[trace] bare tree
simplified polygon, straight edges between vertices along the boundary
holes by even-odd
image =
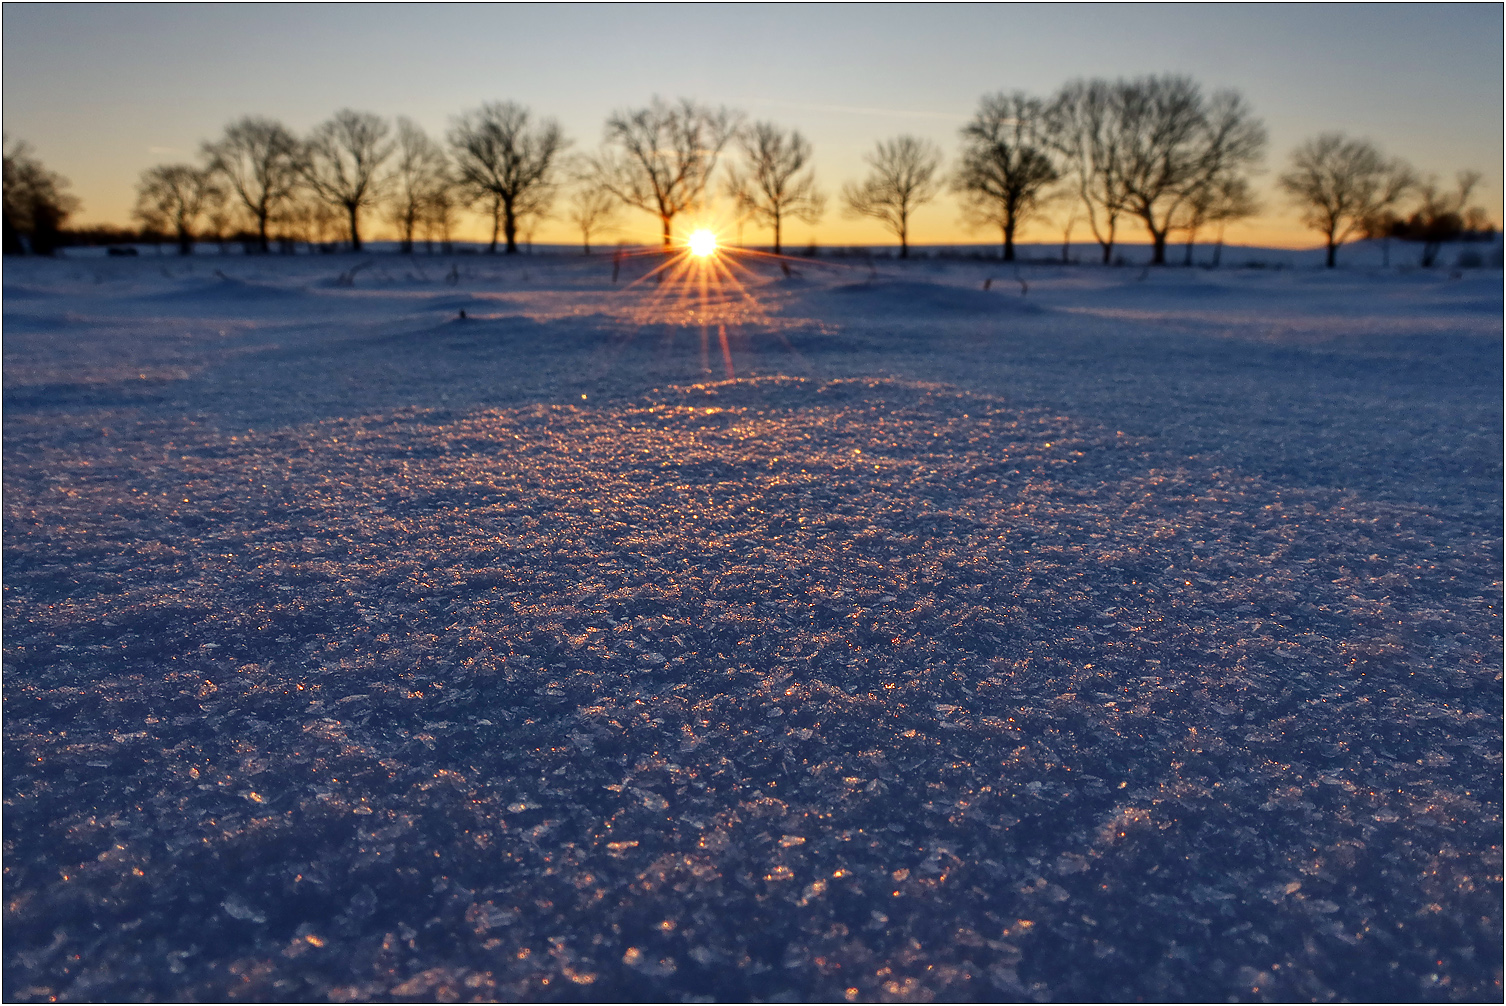
[[[591,234],[613,222],[620,203],[616,196],[600,186],[587,181],[576,188],[571,197],[567,216],[581,231],[584,255],[591,255]]]
[[[606,121],[604,150],[591,161],[591,173],[598,184],[629,206],[652,214],[661,222],[663,246],[670,246],[673,218],[698,203],[708,187],[722,149],[734,134],[739,116],[724,108],[714,110],[683,98],[672,105],[655,96],[648,108],[616,111]]]
[[[43,166],[25,142],[11,143],[8,138],[4,140],[3,165],[3,246],[5,254],[26,254],[51,255],[60,244],[62,223],[81,206],[79,200],[65,191],[70,184],[67,179]]]
[[[965,219],[992,224],[1001,228],[1004,261],[1015,260],[1014,240],[1019,225],[1040,203],[1046,189],[1060,177],[1044,137],[1045,107],[1042,101],[1021,92],[983,97],[974,119],[961,130],[964,144],[961,160],[953,179],[953,188],[962,195]]]
[[[223,194],[207,169],[184,164],[154,166],[143,171],[137,187],[138,195],[133,214],[145,226],[158,231],[175,234],[180,256],[192,254],[199,219],[223,199]]]
[[[941,189],[937,176],[942,158],[941,151],[930,141],[906,135],[887,141],[880,141],[874,152],[864,156],[871,170],[861,184],[846,183],[843,188],[843,199],[849,215],[873,217],[894,233],[900,241],[902,258],[908,258],[908,230],[910,218],[917,207],[934,198]]]
[[[399,232],[401,253],[410,255],[414,249],[414,236],[423,218],[426,203],[432,200],[436,191],[453,185],[449,172],[449,161],[442,148],[429,137],[415,122],[403,116],[397,120],[396,155],[391,174],[392,201],[389,206],[389,215]]]
[[[782,226],[787,217],[814,224],[824,212],[825,196],[816,188],[813,169],[809,165],[811,150],[809,142],[796,130],[785,132],[772,123],[758,122],[742,132],[737,139],[745,161],[741,169],[733,168],[729,173],[728,190],[741,213],[770,227],[773,232],[773,251],[782,254]]]
[[[255,225],[260,250],[265,253],[270,250],[268,231],[270,219],[292,195],[298,183],[297,161],[299,146],[294,135],[278,122],[264,117],[248,116],[228,125],[221,140],[203,145],[211,170],[224,181],[229,190],[244,206]]]
[[[362,251],[359,221],[361,210],[377,202],[387,181],[379,172],[396,145],[388,138],[392,128],[384,118],[373,113],[343,109],[315,128],[301,149],[297,164],[303,180],[317,198],[344,211],[348,224],[351,250]]]
[[[1167,235],[1189,198],[1208,187],[1211,180],[1222,176],[1236,177],[1252,168],[1262,157],[1267,137],[1263,126],[1236,92],[1224,91],[1205,101],[1198,84],[1184,76],[1149,76],[1118,83],[1121,163],[1127,209],[1141,218],[1153,240],[1153,264],[1164,264]]]
[[[452,252],[452,233],[459,204],[456,191],[451,185],[433,189],[426,197],[420,209],[419,223],[423,233],[427,251],[432,254],[435,240],[439,240],[441,253]]]
[[[310,253],[323,247],[332,248],[342,229],[343,207],[320,196],[310,188],[302,188],[283,203],[272,219],[277,241],[284,253],[295,253],[297,241],[303,242]]]
[[[555,120],[543,120],[534,125],[527,109],[513,102],[487,103],[456,118],[448,137],[455,157],[458,180],[463,190],[489,207],[494,227],[489,251],[496,252],[499,231],[505,237],[507,254],[517,253],[517,233],[521,217],[544,215],[553,197],[554,176],[568,141]]]
[[[222,255],[227,253],[227,245],[237,213],[235,206],[221,198],[208,207],[205,212],[206,229],[202,232],[202,236],[212,239],[217,245],[218,253]]]
[[[1062,158],[1083,204],[1090,229],[1100,247],[1104,265],[1110,263],[1117,237],[1117,224],[1128,203],[1122,161],[1120,117],[1120,103],[1113,84],[1100,80],[1078,80],[1065,85],[1052,99],[1047,109],[1045,138]]]
[[[1425,268],[1432,268],[1443,243],[1461,237],[1466,230],[1466,218],[1487,219],[1482,208],[1467,206],[1471,194],[1481,177],[1477,171],[1461,171],[1456,176],[1456,188],[1451,192],[1441,189],[1436,178],[1431,176],[1418,186],[1419,206],[1396,230],[1403,239],[1421,242],[1423,246],[1419,264]]]
[[[1177,226],[1187,234],[1184,261],[1184,266],[1191,266],[1194,245],[1198,232],[1205,226],[1217,224],[1218,231],[1212,263],[1215,267],[1220,263],[1224,231],[1228,222],[1249,217],[1258,213],[1260,208],[1247,179],[1237,175],[1219,175],[1206,181],[1191,192],[1182,207],[1182,218]]]
[[[248,116],[228,125],[221,140],[203,145],[212,171],[224,181],[229,190],[244,206],[255,225],[260,252],[270,251],[268,228],[272,217],[292,195],[298,183],[297,160],[299,145],[294,135],[278,122],[264,117]]]
[[[1290,168],[1277,182],[1299,208],[1304,224],[1324,234],[1327,250],[1326,267],[1335,268],[1337,248],[1364,230],[1368,222],[1377,218],[1416,184],[1412,170],[1400,160],[1385,158],[1373,144],[1363,139],[1352,139],[1333,131],[1309,139],[1292,152]]]
[[[1072,234],[1077,220],[1077,207],[1070,207],[1064,217],[1063,234],[1060,257],[1061,264],[1069,264],[1071,260],[1070,255]]]

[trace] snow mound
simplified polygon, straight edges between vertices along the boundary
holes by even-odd
[[[468,293],[450,293],[427,298],[421,303],[424,310],[446,311],[456,313],[463,309],[469,314],[476,314],[496,310],[510,303],[504,296]]]
[[[1008,311],[1016,313],[1038,313],[1040,308],[1022,297],[1011,281],[995,280],[990,290],[972,289],[922,281],[878,279],[830,287],[829,294],[847,301],[847,306],[860,306],[874,312],[914,314],[919,313],[990,314]]]
[[[273,302],[308,297],[308,291],[301,287],[287,287],[249,281],[220,274],[212,278],[194,279],[184,283],[176,289],[154,292],[143,296],[142,300],[155,301],[181,301],[222,300],[228,302]]]

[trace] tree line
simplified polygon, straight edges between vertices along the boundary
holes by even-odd
[[[579,230],[583,249],[626,208],[656,217],[667,248],[676,218],[724,196],[741,218],[771,231],[776,254],[792,219],[814,224],[826,212],[827,196],[816,182],[810,142],[798,131],[685,99],[670,102],[655,98],[648,106],[610,114],[597,152],[575,155],[559,123],[514,102],[489,102],[455,116],[441,141],[411,120],[343,109],[301,137],[273,119],[250,115],[229,123],[219,137],[202,144],[198,161],[149,167],[139,178],[133,216],[147,231],[172,237],[186,256],[197,241],[239,235],[250,250],[269,252],[274,244],[343,242],[359,252],[374,215],[395,229],[403,254],[420,244],[448,248],[461,211],[474,211],[491,224],[490,252],[514,253],[541,220],[558,212]],[[1186,75],[1151,75],[1129,79],[1072,81],[1045,98],[1019,91],[984,96],[959,135],[960,147],[949,170],[942,150],[930,140],[904,135],[879,141],[865,157],[867,173],[839,190],[844,214],[874,219],[893,235],[906,258],[913,213],[948,189],[958,196],[967,225],[997,229],[1004,260],[1013,260],[1020,227],[1050,211],[1064,219],[1064,250],[1078,221],[1085,223],[1108,264],[1127,221],[1144,230],[1155,264],[1165,264],[1172,235],[1185,237],[1187,265],[1198,234],[1238,221],[1261,212],[1250,181],[1261,167],[1268,142],[1264,125],[1236,90],[1208,92]],[[1449,190],[1363,140],[1325,132],[1298,145],[1277,185],[1325,242],[1329,267],[1343,243],[1361,236],[1421,241],[1429,265],[1443,240],[1494,233],[1482,209],[1467,203],[1479,175],[1463,172]],[[48,254],[61,240],[62,224],[78,207],[65,179],[42,166],[25,145],[6,142],[4,161],[4,251]]]

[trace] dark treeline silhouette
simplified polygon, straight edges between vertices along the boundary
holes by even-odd
[[[560,216],[578,228],[583,251],[628,208],[653,216],[668,248],[678,218],[703,210],[716,193],[729,199],[739,220],[769,231],[774,252],[782,253],[789,220],[816,224],[826,211],[807,137],[772,122],[745,123],[735,110],[655,97],[646,107],[612,112],[596,153],[566,156],[571,143],[559,125],[514,102],[489,102],[456,115],[440,143],[410,120],[343,108],[302,137],[266,116],[244,116],[202,145],[197,163],[162,164],[141,172],[133,217],[143,230],[133,235],[109,227],[67,232],[62,225],[79,207],[64,178],[44,168],[24,143],[5,143],[4,251],[45,254],[70,241],[172,241],[185,256],[200,242],[239,243],[247,252],[344,247],[360,252],[373,213],[394,229],[401,253],[450,249],[460,213],[472,211],[491,223],[490,252],[516,253],[567,192]],[[1227,223],[1260,213],[1252,183],[1268,145],[1265,127],[1235,90],[1206,91],[1189,76],[1152,75],[1128,79],[1078,79],[1043,97],[1018,91],[984,96],[960,134],[960,150],[952,168],[935,143],[909,135],[880,140],[865,158],[868,173],[840,188],[845,214],[875,220],[895,237],[900,258],[908,255],[914,214],[948,188],[959,198],[964,226],[995,228],[1004,261],[1014,260],[1021,227],[1051,217],[1061,229],[1064,262],[1074,226],[1085,220],[1106,265],[1128,222],[1149,238],[1153,264],[1164,264],[1173,234],[1185,241],[1185,266],[1201,233],[1214,231],[1216,266]],[[1362,140],[1325,132],[1298,145],[1277,183],[1307,225],[1322,236],[1331,268],[1343,243],[1362,237],[1381,240],[1388,265],[1391,239],[1419,243],[1422,265],[1433,265],[1443,242],[1495,236],[1483,210],[1468,203],[1479,176],[1466,171],[1447,189]]]
[[[3,142],[3,249],[5,254],[32,254],[50,255],[63,240],[62,225],[79,206],[78,199],[65,191],[70,186],[67,179],[45,168],[32,154],[28,145],[23,142],[12,143],[7,136]]]

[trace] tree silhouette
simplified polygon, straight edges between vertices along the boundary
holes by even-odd
[[[758,122],[741,132],[737,139],[743,155],[743,167],[730,170],[728,189],[740,211],[769,226],[773,232],[773,249],[776,254],[782,253],[782,229],[784,220],[791,217],[814,224],[824,212],[825,196],[816,188],[813,168],[809,167],[811,150],[809,142],[796,130],[785,132],[772,123]]]
[[[581,230],[583,249],[583,254],[591,255],[591,234],[611,223],[620,205],[618,198],[600,186],[587,181],[576,188],[570,199],[568,218]]]
[[[418,222],[423,232],[427,251],[432,253],[435,240],[440,241],[440,251],[448,254],[452,249],[451,238],[456,216],[460,207],[456,191],[453,186],[441,186],[431,190],[423,201]]]
[[[205,168],[184,164],[158,166],[144,170],[137,185],[138,195],[133,214],[146,228],[175,235],[180,256],[192,254],[199,218],[223,201],[224,194],[215,184],[213,174]]]
[[[1260,161],[1266,141],[1265,130],[1236,91],[1223,91],[1206,100],[1196,82],[1184,76],[1149,76],[1128,80],[1079,80],[1066,85],[1053,100],[1048,113],[1050,142],[1063,154],[1074,176],[1091,228],[1102,249],[1104,263],[1110,262],[1119,217],[1128,212],[1140,218],[1152,238],[1154,264],[1164,264],[1168,232],[1185,218],[1186,202],[1209,189],[1215,179],[1243,177]]]
[[[940,190],[937,174],[942,158],[940,150],[930,141],[905,135],[888,141],[879,141],[874,152],[864,156],[871,172],[860,184],[844,184],[842,195],[849,215],[874,217],[897,236],[901,246],[901,258],[908,258],[908,230],[910,218],[917,207],[934,198]]]
[[[1456,176],[1456,186],[1452,192],[1441,189],[1435,177],[1430,177],[1418,186],[1419,206],[1406,220],[1395,225],[1394,232],[1403,239],[1423,243],[1420,265],[1425,268],[1433,267],[1444,242],[1461,238],[1472,225],[1484,224],[1487,219],[1482,208],[1467,206],[1470,195],[1482,176],[1477,171],[1461,171]]]
[[[422,221],[427,203],[432,200],[436,191],[452,185],[449,162],[444,150],[426,134],[421,127],[406,117],[398,117],[397,123],[396,149],[390,178],[392,197],[388,214],[398,230],[401,254],[411,254],[414,249],[414,236]]]
[[[1121,135],[1120,160],[1127,209],[1140,217],[1153,239],[1153,264],[1164,264],[1167,235],[1188,201],[1198,192],[1206,192],[1214,178],[1238,176],[1260,161],[1266,142],[1266,131],[1237,93],[1224,90],[1206,102],[1197,83],[1184,76],[1150,76],[1117,83]]]
[[[362,251],[359,221],[361,210],[377,202],[387,181],[379,172],[396,147],[389,137],[392,128],[385,119],[373,113],[342,109],[330,119],[316,127],[302,147],[297,164],[303,180],[317,198],[344,211],[348,224],[351,250]]]
[[[1117,224],[1128,203],[1122,164],[1122,139],[1119,118],[1120,105],[1113,85],[1103,80],[1078,80],[1065,85],[1051,100],[1047,110],[1045,138],[1064,160],[1083,205],[1090,230],[1100,247],[1104,265],[1110,263],[1117,236]]]
[[[661,222],[663,247],[670,246],[673,218],[696,204],[705,193],[721,152],[736,130],[738,116],[724,108],[714,110],[683,98],[672,105],[655,96],[648,108],[615,111],[605,125],[605,149],[589,163],[595,182],[629,206],[653,214]]]
[[[1416,184],[1413,172],[1403,161],[1385,158],[1368,140],[1349,138],[1335,131],[1309,139],[1292,152],[1290,169],[1279,177],[1278,184],[1299,208],[1304,224],[1325,235],[1327,268],[1335,268],[1337,247],[1364,231],[1368,223],[1379,217]]]
[[[505,238],[507,254],[517,253],[517,232],[521,217],[545,214],[553,196],[553,182],[560,158],[568,142],[554,119],[533,123],[529,110],[513,102],[487,103],[458,117],[449,132],[449,142],[454,154],[460,187],[478,201],[487,204],[492,216],[493,230],[489,251],[496,252],[499,230]]]
[[[952,187],[962,195],[965,216],[971,220],[994,224],[1001,229],[1004,261],[1015,260],[1015,235],[1020,224],[1041,202],[1044,191],[1060,177],[1045,138],[1045,106],[1040,100],[1019,92],[984,97],[974,118],[961,130],[964,146]]]
[[[3,245],[5,254],[26,254],[51,255],[60,244],[62,223],[80,206],[79,200],[65,191],[70,184],[66,178],[46,168],[34,157],[28,144],[21,142],[12,143],[6,137],[3,158]]]
[[[245,207],[255,224],[259,250],[264,253],[269,251],[269,222],[296,190],[299,177],[297,169],[299,145],[295,137],[281,124],[265,117],[247,116],[228,125],[221,140],[203,145],[212,172],[225,182],[229,190]]]
[[[1202,227],[1217,224],[1218,232],[1212,265],[1217,266],[1221,258],[1224,229],[1229,221],[1250,217],[1259,212],[1259,205],[1246,178],[1236,175],[1221,175],[1208,179],[1190,192],[1182,208],[1182,218],[1178,225],[1187,235],[1184,260],[1184,266],[1191,266],[1193,249],[1197,234]]]
[[[332,245],[339,237],[344,222],[348,229],[348,220],[342,206],[318,195],[311,188],[301,188],[282,204],[272,220],[276,230],[276,238],[284,253],[293,253],[299,240],[304,242],[310,252],[321,246]]]

